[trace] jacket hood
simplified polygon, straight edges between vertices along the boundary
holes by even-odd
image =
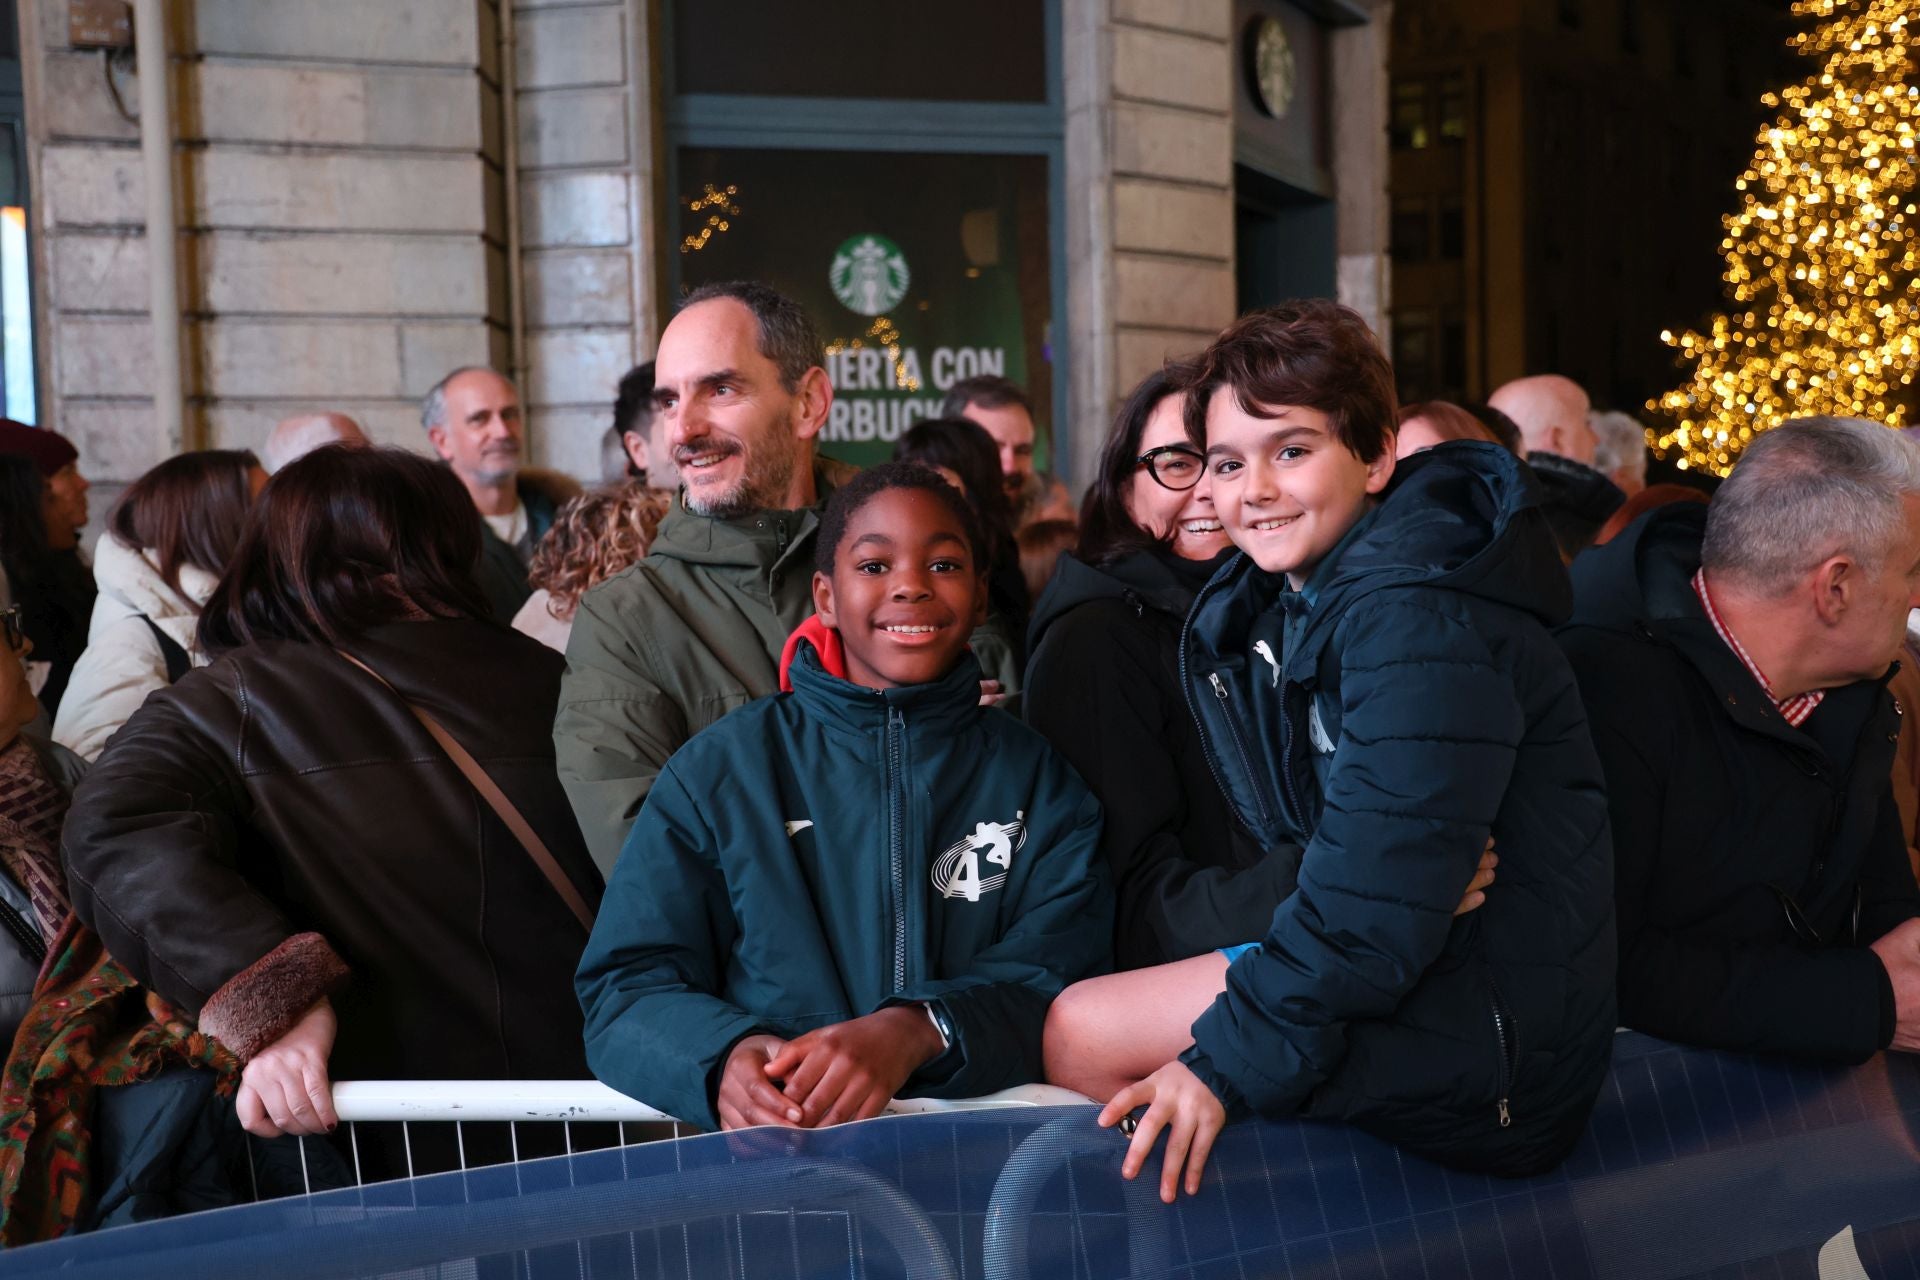
[[[1690,582],[1699,565],[1708,508],[1700,504],[1682,503],[1652,509],[1604,545],[1593,547],[1576,558],[1571,571],[1576,593],[1570,623],[1625,633],[1651,623],[1696,616],[1701,612]]]
[[[151,619],[184,647],[193,648],[198,616],[217,582],[217,576],[185,563],[179,570],[180,590],[176,590],[164,582],[152,553],[129,546],[110,533],[100,538],[96,551],[95,580],[104,599],[96,607],[96,616],[101,616],[109,600],[120,607],[107,616],[130,617],[137,614]]]
[[[1286,656],[1287,666],[1297,670],[1314,662],[1350,603],[1375,591],[1391,587],[1432,586],[1462,592],[1531,613],[1550,627],[1564,620],[1572,608],[1571,587],[1555,541],[1541,508],[1543,494],[1529,469],[1505,449],[1482,441],[1447,442],[1401,461],[1368,526],[1343,547],[1326,580],[1314,584],[1316,598],[1298,650]],[[1208,649],[1227,637],[1243,635],[1249,618],[1281,603],[1285,580],[1262,572],[1242,554],[1230,560],[1203,592],[1188,626]]]
[[[789,636],[780,655],[779,668],[780,691],[792,692],[791,668],[802,646],[810,646],[816,658],[827,673],[841,679],[847,679],[847,667],[844,649],[838,632],[825,624],[818,614],[813,614]]]
[[[684,488],[676,494],[648,554],[709,567],[770,569],[794,544],[817,527],[819,512],[832,492],[858,472],[856,468],[833,459],[815,457],[814,468],[817,502],[813,507],[796,510],[760,510],[729,519],[698,515],[686,507]]]
[[[1607,476],[1590,466],[1549,452],[1533,452],[1526,458],[1546,497],[1546,502],[1597,526],[1603,523],[1626,502],[1626,494]]]
[[[1230,548],[1209,561],[1184,561],[1171,551],[1148,549],[1135,552],[1103,567],[1095,568],[1071,554],[1062,554],[1054,574],[1034,608],[1028,635],[1028,654],[1036,652],[1048,627],[1078,606],[1097,600],[1123,600],[1137,607],[1150,608],[1178,619],[1184,618],[1200,588],[1236,553]]]

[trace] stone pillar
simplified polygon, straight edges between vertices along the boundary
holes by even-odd
[[[1389,102],[1388,54],[1392,17],[1392,0],[1373,0],[1369,24],[1334,28],[1329,34],[1333,86],[1332,161],[1336,184],[1337,290],[1339,301],[1359,311],[1387,347],[1391,288],[1388,106]]]
[[[515,0],[516,116],[528,371],[524,391],[529,411],[533,462],[597,479],[601,438],[610,424],[615,385],[642,354],[651,355],[656,336],[650,179],[642,182],[642,169],[652,163],[655,115],[651,100],[648,0],[613,0],[557,7],[534,0]]]
[[[1072,485],[1083,488],[1120,398],[1143,376],[1166,359],[1198,350],[1234,316],[1231,85],[1231,0],[1065,0],[1063,17],[1070,357],[1073,366],[1067,435]]]

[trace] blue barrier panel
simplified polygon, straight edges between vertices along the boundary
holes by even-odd
[[[1027,1109],[889,1118],[814,1134],[767,1130],[654,1143],[244,1206],[28,1247],[0,1258],[4,1276],[331,1279],[404,1275],[429,1280],[850,1276],[1061,1280],[1121,1276],[1453,1279],[1648,1280],[1761,1276],[1883,1280],[1920,1275],[1920,1061],[1884,1055],[1859,1069],[1817,1068],[1681,1048],[1624,1034],[1589,1134],[1562,1170],[1511,1182],[1448,1172],[1341,1127],[1301,1123],[1236,1125],[1220,1138],[1202,1195],[1162,1207],[1151,1184],[1118,1179],[1123,1140],[1094,1126],[1090,1108]]]

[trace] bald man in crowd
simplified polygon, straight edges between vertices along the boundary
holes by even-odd
[[[268,436],[260,452],[262,466],[271,475],[298,458],[326,445],[341,443],[361,447],[370,443],[357,421],[343,413],[329,411],[291,417],[278,422]]]
[[[1596,532],[1627,499],[1618,486],[1593,466],[1598,442],[1588,420],[1592,405],[1586,392],[1573,380],[1555,374],[1519,378],[1500,387],[1490,398],[1489,404],[1512,419],[1521,431],[1527,462],[1532,466],[1547,494],[1546,513],[1563,554],[1569,560],[1592,544]]]

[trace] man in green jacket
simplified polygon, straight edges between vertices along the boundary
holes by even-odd
[[[584,595],[575,614],[555,731],[559,773],[596,863],[608,874],[662,765],[681,744],[731,710],[778,690],[777,661],[786,637],[813,612],[810,588],[818,507],[852,469],[815,456],[815,443],[833,400],[818,332],[799,305],[763,284],[738,282],[705,286],[690,293],[662,336],[655,362],[655,430],[665,432],[684,485],[645,559]]]

